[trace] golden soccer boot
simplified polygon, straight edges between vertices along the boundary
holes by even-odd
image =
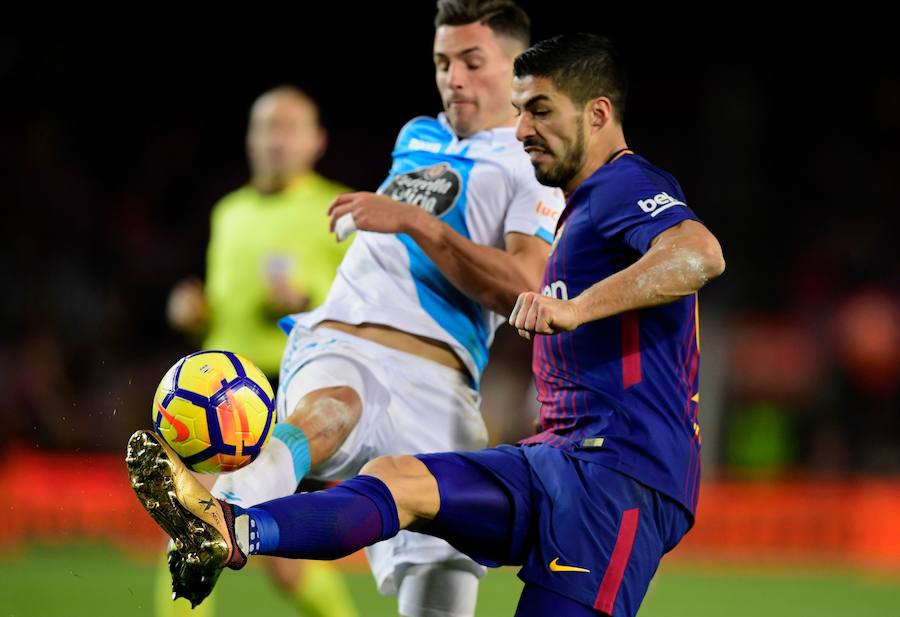
[[[126,459],[131,484],[141,504],[173,540],[176,552],[169,554],[169,563],[173,578],[174,597],[186,597],[194,607],[209,594],[223,568],[240,569],[248,560],[235,539],[234,509],[229,503],[217,499],[198,482],[173,450],[153,431],[141,430],[134,433],[129,440]]]

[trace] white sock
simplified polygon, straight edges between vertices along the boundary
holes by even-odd
[[[302,477],[297,477],[292,449],[274,434],[256,460],[244,467],[235,471],[220,474],[211,491],[214,496],[246,508],[270,500],[290,495],[294,493]]]

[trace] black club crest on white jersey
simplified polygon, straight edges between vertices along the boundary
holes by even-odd
[[[397,201],[418,206],[436,216],[442,216],[454,206],[459,196],[462,185],[462,178],[448,163],[444,162],[438,164],[418,169],[395,176],[382,193]]]

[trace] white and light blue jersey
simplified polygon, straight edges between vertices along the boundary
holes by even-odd
[[[506,127],[483,131],[464,139],[457,138],[443,113],[436,118],[420,117],[409,122],[400,130],[392,156],[393,162],[389,175],[377,192],[409,204],[418,205],[475,243],[504,249],[506,233],[518,233],[537,236],[551,243],[557,219],[565,206],[562,191],[538,184],[529,158],[515,137],[515,128]],[[317,310],[292,316],[285,325],[295,322],[310,329],[325,319],[354,324],[373,323],[444,342],[452,348],[466,366],[477,384],[488,360],[488,351],[495,329],[504,319],[460,292],[408,235],[359,231],[342,262],[325,302]]]

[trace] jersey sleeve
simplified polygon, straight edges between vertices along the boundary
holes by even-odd
[[[679,187],[675,184],[670,185],[656,182],[648,178],[639,178],[638,180],[627,184],[628,188],[615,195],[592,195],[590,201],[590,212],[593,224],[604,239],[624,241],[628,246],[641,253],[646,253],[655,237],[667,229],[686,220],[701,221],[689,207]]]
[[[564,196],[560,189],[541,185],[537,180],[529,164],[528,169],[513,175],[513,187],[512,198],[504,222],[504,235],[511,233],[520,233],[541,238],[548,243],[552,243],[555,234],[557,221],[565,206]]]

